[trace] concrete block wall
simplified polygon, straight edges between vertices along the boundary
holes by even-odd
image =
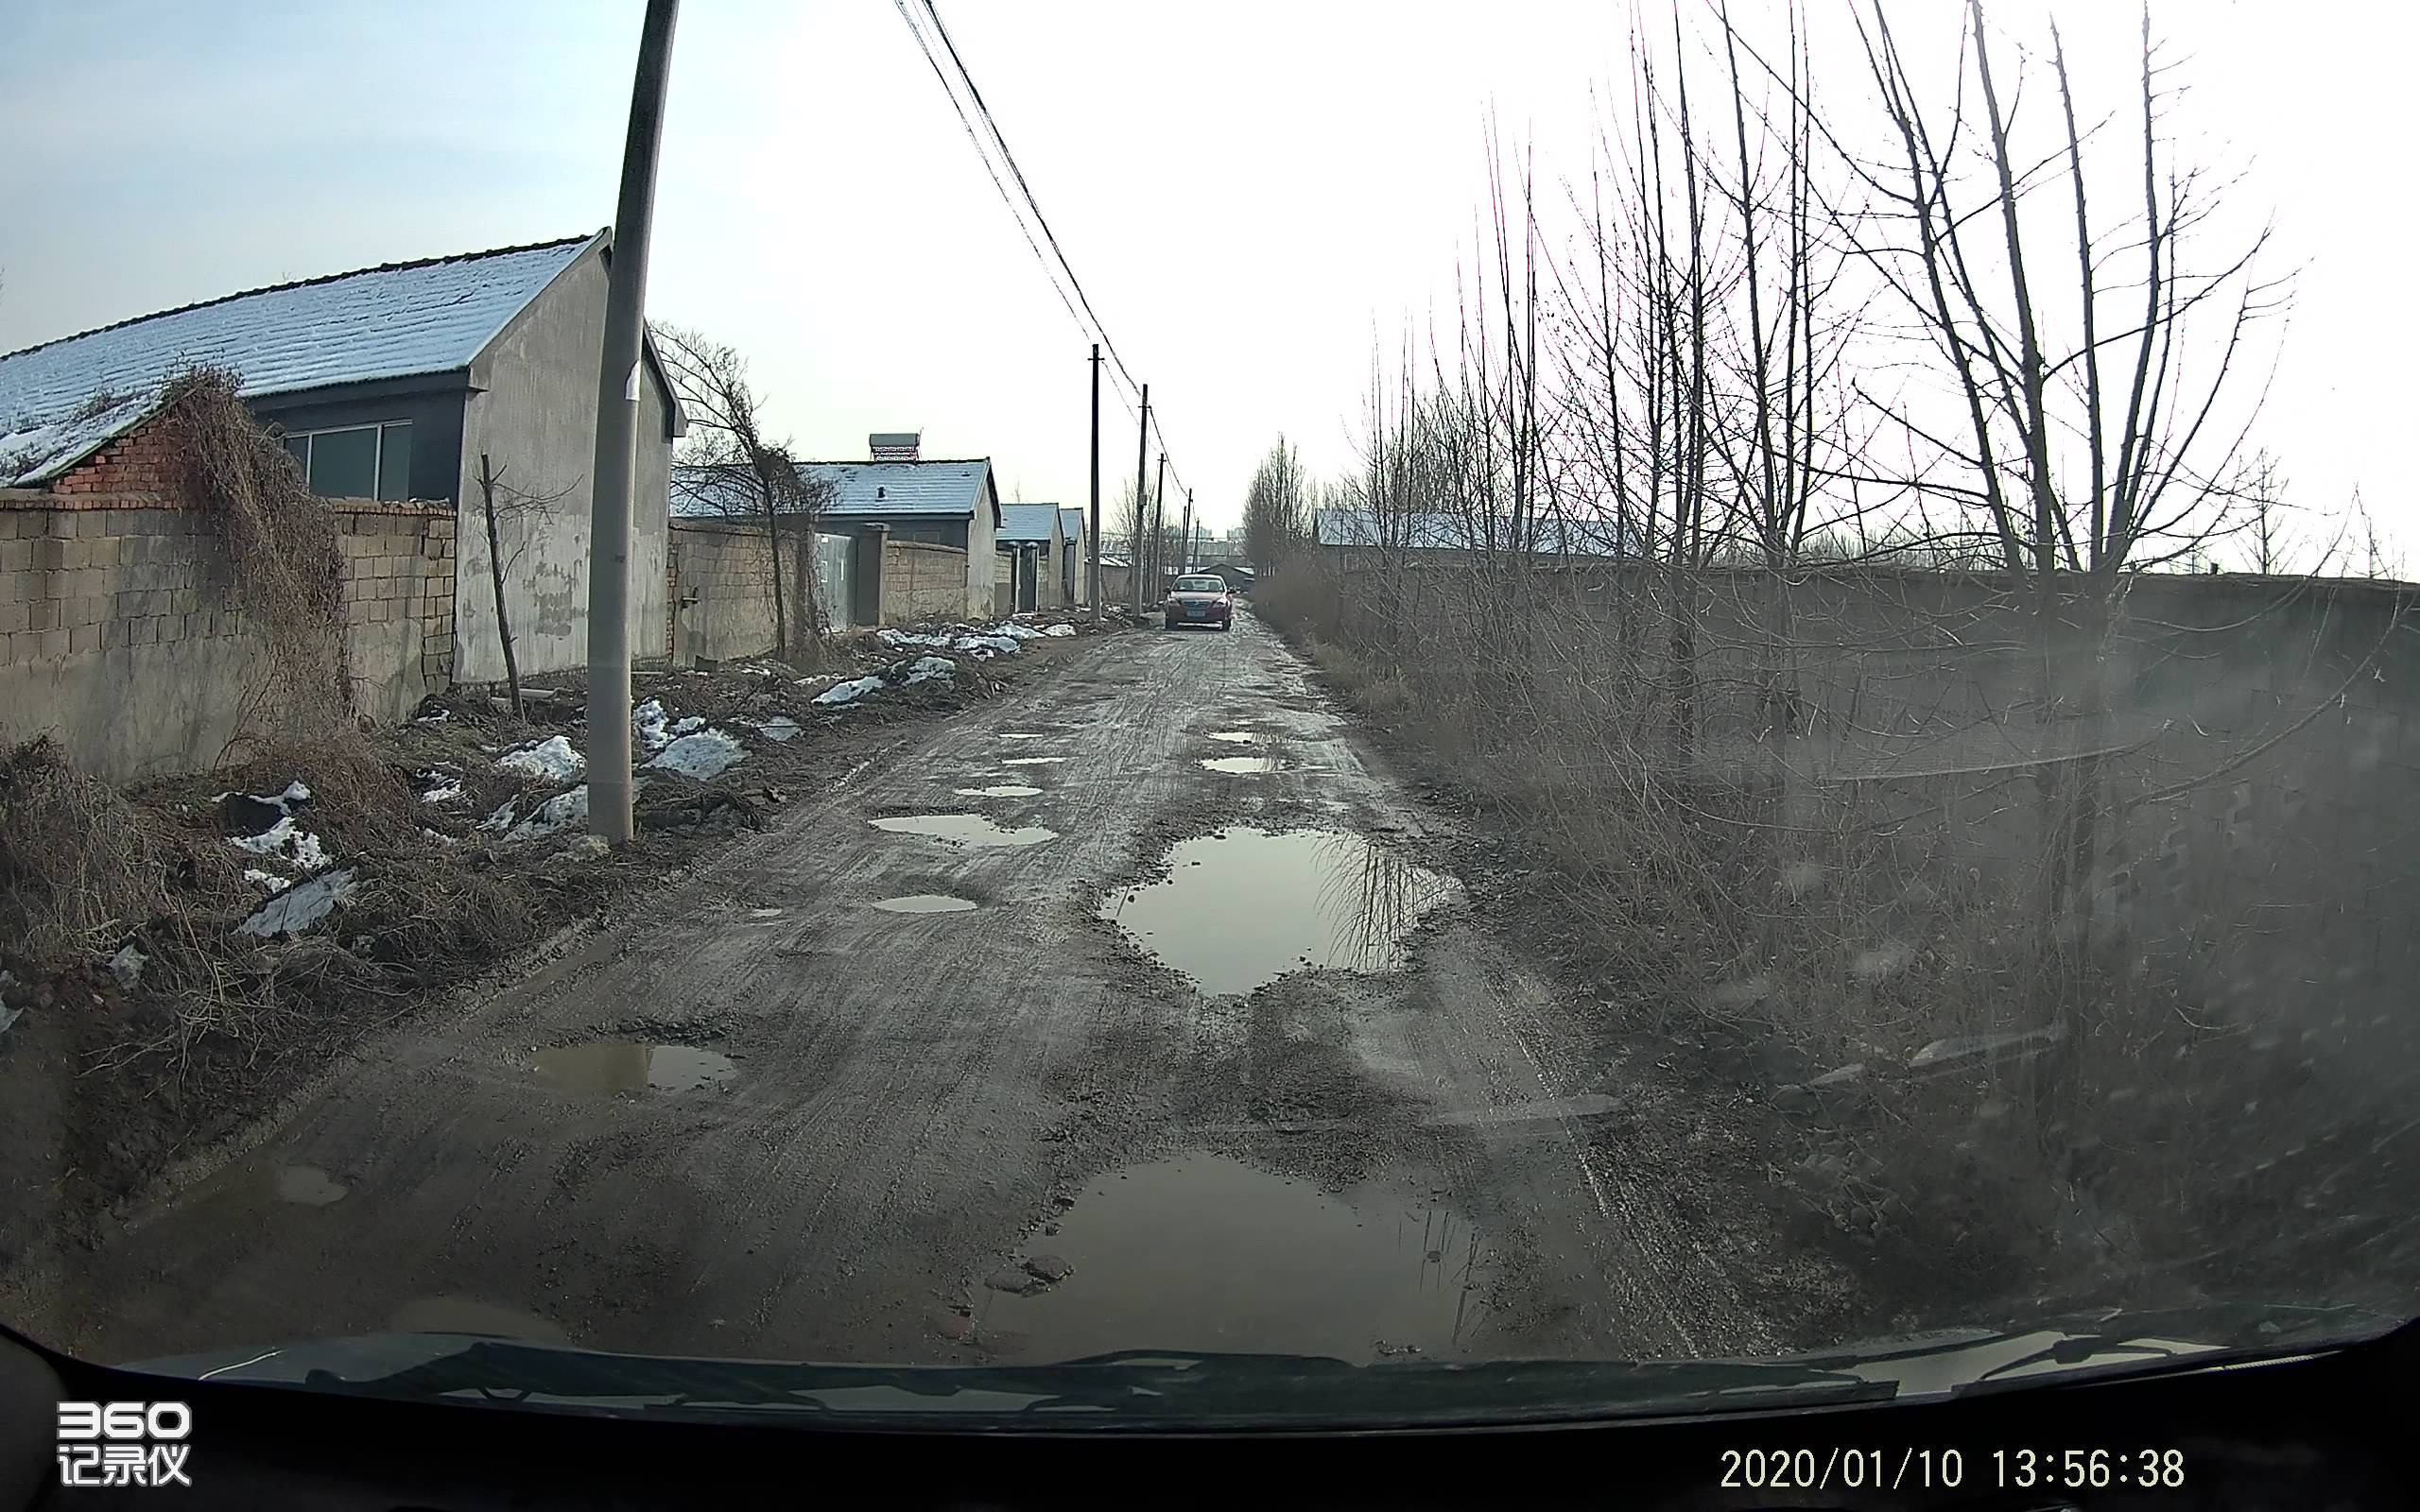
[[[205,516],[163,504],[155,491],[112,494],[67,486],[58,492],[0,491],[0,740],[11,744],[49,731],[79,765],[107,779],[123,781],[208,768],[234,734],[240,698],[259,678],[263,633],[238,609],[233,563]],[[356,705],[376,719],[397,720],[449,679],[453,608],[453,520],[450,509],[332,500],[345,554],[347,638]],[[140,458],[126,455],[116,475],[130,478]]]
[[[934,619],[959,620],[970,612],[968,552],[959,548],[925,542],[887,540],[883,546],[882,623],[893,625]],[[989,588],[984,602],[990,603]]]
[[[408,717],[426,695],[451,686],[458,588],[457,519],[449,507],[342,501],[331,503],[344,562],[347,658],[355,709],[385,724]]]
[[[769,652],[775,642],[774,608],[769,581],[768,539],[763,528],[721,521],[677,521],[670,526],[668,551],[672,632],[671,654],[675,666],[692,665],[699,657],[720,660]]]
[[[2057,705],[2038,706],[2024,594],[1996,576],[1867,570],[1803,574],[1789,591],[1801,734],[1771,743],[1757,626],[1778,622],[1755,575],[1702,574],[1696,581],[1698,774],[1717,782],[1775,781],[1813,831],[1887,836],[1905,873],[2017,897],[2040,862],[2040,816],[2031,763],[2092,750],[2111,805],[2096,831],[2092,898],[2100,946],[2123,940],[2123,966],[2184,984],[2218,1021],[2283,1027],[2288,1044],[2363,1096],[2379,1086],[2364,1065],[2420,1065],[2420,1018],[2407,1007],[2420,955],[2420,589],[2391,583],[2172,575],[2131,576],[2107,643],[2066,622],[2053,640]],[[1536,684],[1564,691],[1564,706],[1602,717],[1619,692],[1658,729],[1668,590],[1643,574],[1593,571],[1527,578],[1538,610],[1521,621]],[[1477,623],[1479,596],[1504,588],[1461,566],[1343,574],[1340,596],[1373,646],[1393,629],[1416,648],[1421,627]],[[1426,677],[1469,673],[1468,696],[1491,697],[1500,665],[1422,662]],[[1530,727],[1508,720],[1505,746],[1473,759],[1519,764]],[[2108,691],[2106,713],[2079,713],[2089,673]]]

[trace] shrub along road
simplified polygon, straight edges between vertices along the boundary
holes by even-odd
[[[1780,1347],[1754,1295],[1774,1264],[1766,1225],[1737,1194],[1690,1192],[1693,1155],[1660,1146],[1632,1072],[1591,1053],[1588,1026],[1478,925],[1443,863],[1450,839],[1392,779],[1277,638],[1243,615],[1233,633],[1127,634],[1014,706],[979,709],[870,763],[518,979],[374,1040],[239,1160],[113,1232],[32,1319],[37,1334],[104,1360],[409,1328],[516,1332],[646,1351],[896,1362],[1057,1358],[1115,1348],[1219,1349],[1380,1357],[1718,1355]]]

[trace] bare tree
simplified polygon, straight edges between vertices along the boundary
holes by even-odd
[[[1246,553],[1256,573],[1270,574],[1311,538],[1310,483],[1302,468],[1298,452],[1281,435],[1257,467],[1248,489],[1244,513]]]
[[[825,491],[803,476],[788,443],[765,435],[761,401],[748,379],[746,359],[734,349],[695,332],[652,321],[648,331],[691,425],[676,468],[676,488],[686,503],[701,511],[758,519],[766,526],[769,593],[772,598],[776,659],[790,660],[794,646],[806,665],[820,661],[821,618],[814,594],[815,576],[805,556],[795,556],[799,633],[794,636],[783,556],[784,522],[792,522],[798,537],[791,548],[794,555],[815,551],[816,522]]]
[[[2245,468],[2245,478],[2241,489],[2249,517],[2247,524],[2253,570],[2266,576],[2285,571],[2287,555],[2292,546],[2287,517],[2291,508],[2285,496],[2286,485],[2273,455],[2265,448],[2256,453]]]

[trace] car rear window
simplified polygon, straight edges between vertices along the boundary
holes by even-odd
[[[1189,576],[1177,578],[1175,592],[1193,593],[1220,593],[1226,591],[1223,579],[1214,576]]]

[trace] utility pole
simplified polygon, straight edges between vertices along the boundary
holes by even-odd
[[[1150,405],[1148,382],[1142,386],[1138,436],[1133,540],[1130,543],[1130,580],[1133,612],[1139,617],[1143,609],[1143,527],[1146,516],[1147,496],[1145,490]]]
[[[1178,568],[1180,574],[1190,572],[1194,554],[1193,490],[1187,489],[1183,539],[1180,550]]]
[[[610,255],[607,301],[598,383],[593,465],[588,609],[587,760],[590,832],[614,847],[625,845],[633,837],[629,590],[634,456],[640,394],[645,298],[654,192],[666,88],[678,0],[648,0],[643,22]]]
[[[1166,539],[1164,511],[1166,454],[1163,450],[1159,455],[1152,497],[1151,524],[1152,566],[1151,584],[1155,591],[1165,574]]]
[[[1101,512],[1100,474],[1100,344],[1092,343],[1091,380],[1090,524],[1087,538],[1089,550],[1089,597],[1092,622],[1096,627],[1101,626],[1104,610],[1101,590],[1100,554]]]

